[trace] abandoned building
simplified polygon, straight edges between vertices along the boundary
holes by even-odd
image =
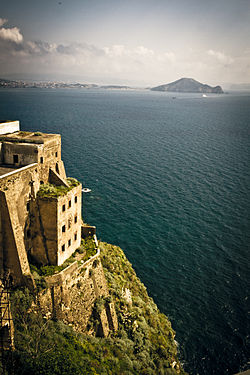
[[[2,274],[8,270],[15,285],[22,284],[31,281],[31,276],[29,264],[30,260],[39,265],[61,265],[81,245],[81,202],[82,186],[78,181],[72,178],[66,178],[64,164],[61,158],[61,137],[57,134],[46,134],[38,132],[28,132],[20,131],[18,120],[11,122],[0,122],[0,269]]]

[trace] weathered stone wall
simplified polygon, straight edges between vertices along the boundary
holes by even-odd
[[[11,133],[19,131],[20,128],[19,121],[10,121],[12,122],[8,122],[0,123],[0,134],[4,134]]]
[[[24,239],[24,235],[29,214],[29,205],[27,204],[30,200],[33,188],[38,190],[39,186],[39,179],[37,165],[30,165],[32,166],[25,167],[16,171],[0,177],[0,203],[1,231],[2,243],[1,248],[3,261],[5,269],[10,269],[13,278],[16,283],[19,284],[23,282],[23,277],[31,275],[30,273]]]
[[[66,176],[63,162],[61,159],[61,139],[60,135],[54,135],[52,139],[46,141],[41,149],[39,149],[38,157],[39,163],[39,168],[40,180],[44,183],[48,183],[49,177],[49,170],[50,168],[56,171],[62,178],[66,178]]]
[[[109,294],[107,284],[101,262],[98,255],[82,265],[77,262],[72,264],[66,269],[55,275],[46,277],[48,288],[39,294],[38,301],[43,312],[48,317],[52,316],[63,321],[67,324],[72,325],[76,331],[86,333],[88,322],[92,314],[94,303],[98,297],[107,297]],[[110,330],[116,330],[118,326],[116,315],[113,304],[111,303],[107,305],[107,309],[102,310],[99,317],[101,322],[102,330],[101,335],[107,336]]]
[[[44,264],[59,265],[63,264],[66,259],[70,257],[81,244],[81,185],[78,185],[70,190],[67,194],[57,197],[38,197],[36,209],[34,211],[35,218],[30,226],[31,230],[31,235],[33,239],[33,248],[31,251],[33,258],[39,263]],[[35,227],[35,233],[33,232]]]
[[[39,148],[41,149],[42,145],[31,144],[19,143],[4,142],[2,148],[2,162],[5,164],[9,164],[19,166],[24,166],[38,162],[38,156]]]
[[[3,148],[3,144],[4,143],[0,142],[0,164],[4,163],[3,162],[3,151],[2,153]]]
[[[69,191],[67,195],[63,196],[58,199],[58,209],[57,213],[58,227],[58,246],[59,250],[58,255],[58,265],[60,265],[80,246],[81,242],[81,211],[82,185],[80,184]],[[65,227],[65,232],[63,232],[63,227]]]

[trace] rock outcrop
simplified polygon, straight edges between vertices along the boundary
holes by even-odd
[[[178,80],[168,84],[164,84],[156,87],[151,88],[152,91],[163,91],[174,92],[195,93],[214,93],[219,94],[223,93],[221,86],[212,87],[206,84],[203,84],[191,78],[182,78]]]

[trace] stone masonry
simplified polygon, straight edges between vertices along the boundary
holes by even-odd
[[[81,212],[82,200],[82,185],[74,179],[66,178],[64,164],[61,158],[61,137],[57,134],[46,134],[38,132],[29,132],[19,131],[19,121],[0,123],[0,277],[3,278],[7,271],[14,285],[19,286],[27,286],[32,289],[36,289],[36,282],[30,270],[30,262],[38,266],[60,266],[80,247],[82,236],[95,235],[95,227],[82,226]],[[60,319],[71,325],[77,330],[83,332],[88,329],[88,322],[92,314],[95,301],[99,298],[106,300],[104,308],[99,314],[99,334],[106,337],[111,330],[117,330],[118,324],[113,302],[108,299],[109,293],[97,247],[97,254],[86,262],[76,261],[60,272],[45,278],[47,287],[38,293],[38,304],[45,315]],[[98,244],[95,236],[96,246]]]

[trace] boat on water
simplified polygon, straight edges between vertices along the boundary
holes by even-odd
[[[87,193],[91,192],[91,189],[87,188],[83,188],[82,191],[82,192]]]
[[[207,97],[207,95],[205,94],[203,94],[202,97]]]

